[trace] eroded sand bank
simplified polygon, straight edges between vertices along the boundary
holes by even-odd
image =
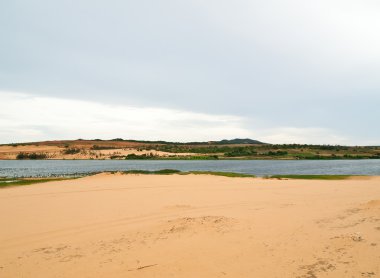
[[[380,178],[333,181],[277,180],[187,175],[158,176],[102,174],[75,180],[0,189],[0,277],[222,277],[380,277]]]

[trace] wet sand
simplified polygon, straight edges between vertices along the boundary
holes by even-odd
[[[256,178],[232,178],[202,175],[172,175],[168,176],[148,175],[101,174],[94,176],[71,180],[0,189],[0,277],[10,278],[19,277],[261,277],[380,277],[380,177],[335,181],[287,180],[271,180]]]

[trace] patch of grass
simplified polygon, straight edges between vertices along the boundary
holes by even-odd
[[[163,175],[176,174],[181,173],[181,171],[173,169],[163,169],[161,170],[154,171],[142,170],[131,170],[121,172],[124,174],[154,174]]]
[[[205,171],[191,171],[189,172],[184,172],[184,174],[188,174],[203,175],[213,175],[217,176],[234,177],[256,177],[256,176],[251,174],[247,174],[231,172],[223,172]]]
[[[29,185],[39,183],[43,183],[53,181],[58,181],[74,179],[75,178],[0,178],[0,188],[8,187],[12,186],[16,186]]]
[[[122,172],[122,173],[127,174],[150,174],[167,175],[174,174],[187,175],[191,174],[200,175],[213,175],[217,176],[234,177],[255,177],[255,175],[246,174],[229,172],[223,172],[203,171],[193,171],[183,172],[178,170],[172,169],[165,169],[161,170],[154,171],[142,170],[131,170]]]
[[[283,179],[299,179],[318,180],[343,180],[352,177],[352,175],[273,175],[266,178]]]
[[[183,156],[171,157],[165,158],[168,160],[216,160],[220,158],[216,155],[203,155],[201,156]]]

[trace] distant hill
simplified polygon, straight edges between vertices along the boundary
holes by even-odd
[[[159,141],[155,141],[135,140],[124,140],[120,138],[115,138],[117,139],[113,139],[110,141],[116,141],[137,142],[141,143],[160,144],[183,144],[187,145],[187,144],[191,145],[208,144],[225,145],[240,144],[266,144],[260,141],[247,138],[245,139],[237,138],[229,140],[225,139],[219,141],[197,142],[177,142]]]
[[[267,144],[260,141],[247,138],[243,139],[241,138],[229,139],[231,140],[225,139],[217,141],[204,141],[174,142],[159,140],[139,140],[131,139],[116,138],[112,139],[87,139],[65,140],[55,140],[51,141],[31,142],[18,143],[4,144],[0,144],[0,146],[5,145],[15,146],[40,145],[61,146],[78,145],[82,146],[89,145],[102,145],[106,144],[108,146],[131,146],[129,147],[137,146],[157,144],[162,145],[260,145]]]
[[[138,140],[115,138],[108,141],[131,142],[149,144],[169,144],[190,145],[204,145],[208,144],[214,145],[212,144],[219,145],[227,145],[248,144],[267,144],[259,141],[247,138],[243,139],[239,138],[231,139],[232,140],[225,139],[218,141],[213,141],[203,142],[199,141],[191,142],[173,142],[158,140],[159,141]],[[94,139],[96,140],[94,141],[107,141],[107,140]]]
[[[260,141],[247,138],[245,139],[235,138],[237,139],[226,140],[226,139],[218,141],[214,141],[210,143],[219,144],[227,145],[230,144],[266,144]]]

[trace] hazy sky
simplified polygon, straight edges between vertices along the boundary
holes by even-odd
[[[380,145],[380,2],[376,0],[329,0],[307,1],[302,0],[166,1],[114,1],[78,0],[74,1],[32,0],[0,1],[0,143],[4,143],[53,139],[100,138],[156,139],[177,141],[216,140],[227,138],[247,137],[273,143],[303,143]]]

